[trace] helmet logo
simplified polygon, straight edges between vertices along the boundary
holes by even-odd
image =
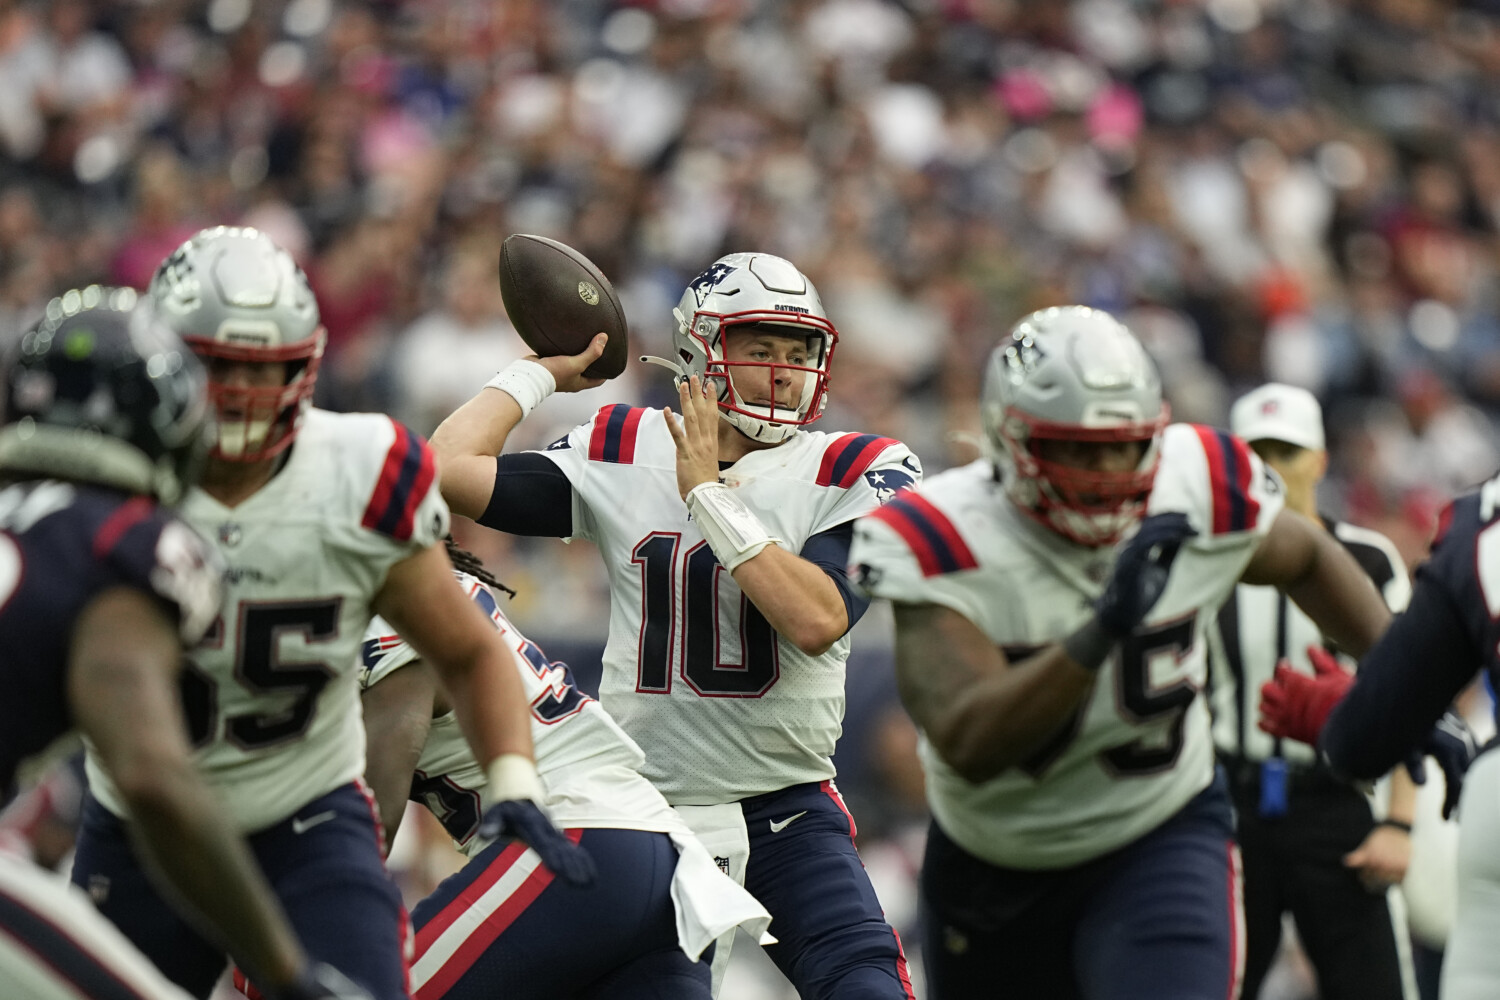
[[[584,281],[579,281],[577,288],[578,294],[581,300],[591,306],[597,305],[600,300],[600,294],[598,288],[590,282]]]
[[[735,271],[735,267],[716,262],[692,281],[688,287],[694,292],[698,305],[701,307],[712,290],[730,274]]]

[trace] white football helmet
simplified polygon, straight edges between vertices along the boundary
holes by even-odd
[[[1110,314],[1079,305],[1042,309],[1023,318],[989,357],[981,395],[981,413],[989,449],[1004,479],[1007,494],[1018,507],[1063,536],[1086,546],[1112,545],[1144,514],[1158,463],[1161,436],[1170,416],[1155,365],[1134,335]],[[1140,441],[1144,447],[1137,467],[1124,472],[1093,471],[1043,460],[1036,445],[1043,440],[1094,442]]]
[[[733,253],[722,257],[690,283],[673,312],[678,325],[673,338],[677,356],[675,363],[652,358],[684,376],[699,375],[716,383],[720,416],[753,440],[778,444],[821,416],[826,402],[829,366],[839,337],[812,283],[789,260],[763,253]],[[751,324],[785,326],[789,334],[807,337],[809,357],[806,366],[725,360],[725,333],[734,327]],[[807,375],[796,410],[745,402],[737,393],[731,377],[735,368],[769,367],[773,383],[779,371],[801,371]]]
[[[148,289],[159,313],[197,355],[205,359],[257,363],[284,362],[289,368],[282,386],[263,388],[224,385],[210,378],[209,391],[217,412],[218,437],[213,456],[230,461],[256,461],[277,455],[292,443],[305,410],[309,408],[326,337],[315,298],[306,277],[290,255],[265,235],[252,228],[216,227],[198,231],[160,265]]]

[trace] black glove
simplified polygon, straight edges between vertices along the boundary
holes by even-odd
[[[498,802],[485,813],[478,830],[478,836],[488,839],[510,837],[519,840],[537,852],[546,868],[572,886],[587,887],[595,881],[596,867],[587,851],[557,830],[535,802],[529,799],[512,799]]]
[[[1118,553],[1111,578],[1094,605],[1097,621],[1106,634],[1117,640],[1133,632],[1160,597],[1168,582],[1171,565],[1184,542],[1196,533],[1185,514],[1174,512],[1150,516],[1143,520],[1137,533]]]
[[[1430,756],[1434,758],[1443,772],[1445,780],[1445,794],[1442,810],[1443,819],[1449,818],[1457,806],[1461,794],[1464,775],[1479,750],[1474,734],[1463,718],[1450,708],[1443,714],[1404,763],[1414,783],[1420,785],[1426,783],[1425,757]]]
[[[274,1000],[371,1000],[370,993],[353,982],[332,966],[322,962],[312,962],[293,983],[274,993]]]

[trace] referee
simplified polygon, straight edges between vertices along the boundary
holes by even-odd
[[[1219,642],[1211,642],[1210,698],[1216,747],[1231,779],[1242,853],[1246,934],[1245,1000],[1255,1000],[1280,944],[1283,914],[1290,912],[1318,978],[1322,1000],[1398,1000],[1415,995],[1404,920],[1392,911],[1390,897],[1408,867],[1414,789],[1404,771],[1394,773],[1388,818],[1376,822],[1365,794],[1329,775],[1308,745],[1274,739],[1257,728],[1259,690],[1281,660],[1312,674],[1307,647],[1325,643],[1315,624],[1275,589],[1241,584],[1219,613]],[[1231,431],[1246,441],[1286,484],[1286,506],[1321,522],[1350,552],[1375,582],[1393,613],[1406,607],[1411,584],[1400,556],[1385,536],[1318,515],[1315,490],[1327,467],[1321,409],[1310,392],[1274,382],[1243,396],[1231,409]]]

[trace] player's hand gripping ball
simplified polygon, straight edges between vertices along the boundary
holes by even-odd
[[[514,234],[503,241],[499,261],[500,290],[510,321],[523,340],[539,357],[572,356],[582,353],[600,331],[609,335],[603,354],[584,372],[585,377],[610,379],[622,374],[628,358],[628,328],[624,312],[610,282],[591,261],[567,245],[536,235]]]

